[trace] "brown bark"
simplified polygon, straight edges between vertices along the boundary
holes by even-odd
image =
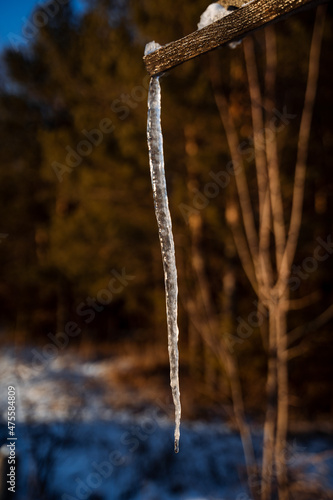
[[[278,486],[279,500],[289,500],[288,475],[286,457],[289,407],[288,359],[287,342],[286,315],[287,312],[285,308],[286,301],[280,301],[275,307],[275,315],[277,338],[277,386],[278,390],[277,399],[277,415],[275,451],[274,449],[276,474]]]
[[[264,428],[263,447],[262,471],[261,494],[261,500],[270,500],[272,492],[273,464],[275,444],[276,420],[277,379],[277,349],[276,326],[276,321],[273,303],[272,302],[269,311],[269,334],[268,357],[267,366],[268,364],[266,386],[267,404]]]
[[[287,284],[290,275],[292,263],[294,258],[301,226],[307,161],[312,118],[318,82],[321,47],[323,36],[325,18],[326,10],[326,6],[320,6],[317,11],[310,52],[308,73],[304,104],[299,133],[297,157],[296,163],[292,207],[291,212],[290,223],[287,240],[279,272],[279,279],[277,285],[277,289],[281,284]]]
[[[275,0],[253,0],[242,7],[234,11],[229,15],[202,29],[194,32],[177,41],[171,42],[143,58],[147,70],[150,75],[155,75],[166,71],[182,63],[230,42],[238,40],[260,28],[264,27],[269,23],[279,20],[291,14],[297,9],[325,2],[326,0],[281,0],[278,2]]]

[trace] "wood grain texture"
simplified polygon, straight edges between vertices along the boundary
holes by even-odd
[[[149,74],[154,75],[161,73],[220,46],[239,39],[271,23],[281,19],[293,13],[297,10],[306,7],[314,6],[321,3],[325,3],[329,0],[253,0],[242,7],[232,12],[227,16],[204,28],[196,31],[178,40],[165,45],[156,51],[143,57],[144,63]],[[234,5],[231,0],[229,5]]]
[[[243,6],[246,2],[247,1],[241,0],[217,0],[217,2],[227,9],[230,6],[239,8]]]

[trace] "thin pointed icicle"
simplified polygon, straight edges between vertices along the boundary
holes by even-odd
[[[178,344],[177,305],[178,290],[177,281],[177,273],[175,257],[175,250],[172,229],[172,225],[168,201],[164,166],[163,143],[163,139],[161,125],[161,91],[160,87],[159,76],[153,76],[150,81],[148,99],[148,114],[147,133],[151,179],[154,199],[155,213],[157,221],[163,264],[166,299],[167,322],[168,332],[168,346],[170,365],[170,382],[175,410],[175,436],[174,449],[177,454],[179,450],[180,427],[181,411],[179,381],[179,361]]]

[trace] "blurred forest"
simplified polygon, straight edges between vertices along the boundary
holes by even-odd
[[[150,182],[146,137],[148,77],[142,60],[145,43],[154,40],[162,45],[194,31],[207,2],[177,2],[92,0],[80,16],[74,13],[69,2],[25,43],[15,39],[4,52],[0,94],[0,273],[1,342],[44,346],[58,332],[68,332],[75,323],[81,334],[71,336],[69,347],[100,355],[116,352],[137,352],[139,368],[129,376],[144,384],[169,389],[165,305],[162,265]],[[249,90],[242,43],[234,50],[224,47],[174,69],[162,78],[162,118],[167,178],[178,265],[180,296],[180,365],[184,415],[189,418],[219,414],[231,419],[231,394],[224,367],[213,348],[203,338],[201,325],[205,325],[205,293],[218,327],[216,334],[228,340],[231,353],[238,361],[246,411],[257,418],[265,406],[266,356],[263,332],[269,320],[266,308],[261,309],[241,264],[229,225],[231,214],[226,212],[227,200],[234,190],[234,177],[228,143],[215,100],[216,75],[240,138],[239,148],[246,170],[255,215],[258,219],[253,136]],[[333,301],[332,219],[333,197],[332,56],[332,5],[328,9],[320,62],[318,87],[310,138],[302,226],[289,285],[293,304],[288,313],[288,329],[295,338],[289,363],[291,420],[327,421],[333,417],[331,317],[330,308]],[[274,123],[278,124],[278,148],[286,218],[290,210],[298,134],[303,106],[315,10],[308,10],[275,25],[278,53]],[[264,86],[264,30],[253,35],[253,46],[258,65],[260,87]],[[319,254],[327,259],[315,260],[319,241],[324,242]]]

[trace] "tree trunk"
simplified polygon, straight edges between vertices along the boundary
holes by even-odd
[[[211,299],[209,283],[207,278],[201,246],[203,237],[202,230],[202,214],[198,212],[190,215],[188,220],[192,244],[192,266],[196,278],[198,294],[196,298],[197,301],[195,305],[197,318],[201,317],[199,330],[204,342],[215,355],[226,372],[230,387],[236,424],[240,433],[244,453],[249,486],[253,500],[257,498],[253,485],[256,474],[255,458],[250,429],[246,421],[242,391],[239,375],[239,371],[235,357],[230,353],[223,334],[228,333],[222,330],[221,337],[221,324]],[[229,279],[224,279],[224,306],[225,318],[229,326],[232,322],[232,295],[234,294],[235,280],[230,274]],[[191,126],[185,129],[185,138],[187,142],[186,151],[196,151],[190,146],[195,140],[195,131]],[[187,168],[190,181],[194,182],[195,178],[190,156],[187,160]]]
[[[277,401],[277,421],[275,451],[275,459],[276,475],[278,486],[279,500],[289,500],[286,456],[287,446],[288,416],[288,396],[289,392],[288,375],[288,361],[287,340],[286,317],[286,311],[285,307],[286,301],[280,301],[276,308],[276,323],[277,327],[276,331],[277,335],[277,383],[278,388]]]
[[[263,447],[262,471],[261,500],[271,500],[275,442],[277,403],[277,365],[276,356],[277,358],[276,318],[274,300],[269,305],[269,334],[267,379],[266,383],[267,403],[265,422],[264,426]]]

